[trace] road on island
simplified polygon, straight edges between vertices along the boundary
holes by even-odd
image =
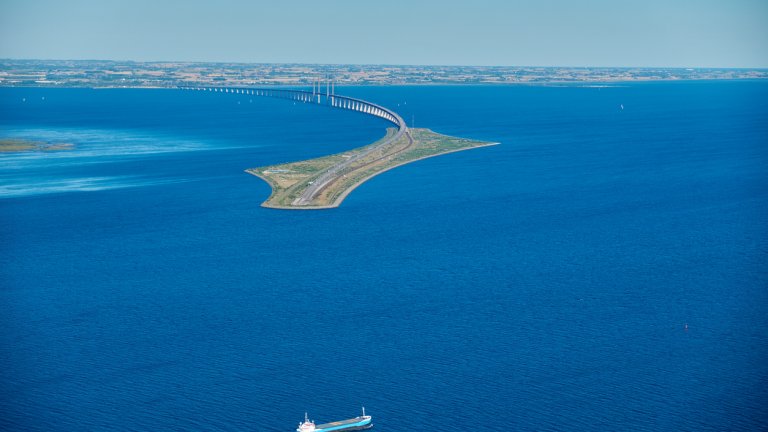
[[[304,191],[300,196],[293,201],[292,205],[309,205],[323,188],[339,178],[341,171],[355,162],[388,145],[389,144],[398,141],[405,133],[409,140],[409,144],[406,148],[410,147],[414,142],[403,120],[398,115],[399,125],[398,131],[393,136],[350,158],[328,168],[326,172],[313,181]],[[369,165],[381,159],[381,157],[358,168],[359,169]],[[382,157],[392,156],[386,155]]]
[[[362,165],[355,168],[348,173],[343,176],[351,175],[356,172],[363,170],[370,166],[375,164],[380,161],[387,158],[391,158],[406,151],[412,147],[414,143],[410,130],[406,130],[405,134],[408,139],[408,144],[404,147],[392,153],[385,154]],[[338,176],[335,176],[323,185],[317,190],[317,194],[321,193],[327,188],[331,186],[338,180],[342,177]]]
[[[355,162],[388,145],[395,142],[405,134],[409,140],[409,148],[413,143],[413,139],[404,124],[393,136],[372,147],[365,151],[358,154],[327,169],[328,170],[310,184],[298,198],[292,203],[295,205],[307,205],[326,187],[338,179],[342,170],[348,167]],[[385,155],[357,168],[356,170],[363,168],[389,155]]]

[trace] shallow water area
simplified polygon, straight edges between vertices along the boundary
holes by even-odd
[[[20,139],[44,143],[65,143],[67,147],[59,150],[47,151],[24,151],[1,154],[2,168],[0,172],[0,199],[4,198],[51,193],[101,190],[182,181],[186,179],[143,179],[141,174],[114,176],[87,176],[89,171],[100,174],[106,173],[99,167],[86,168],[82,165],[119,163],[155,154],[197,151],[215,148],[200,142],[147,134],[140,134],[114,130],[70,129],[0,129],[0,136],[7,139]]]

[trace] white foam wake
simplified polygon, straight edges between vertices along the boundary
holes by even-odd
[[[75,192],[85,192],[134,187],[142,187],[163,184],[187,182],[187,179],[168,179],[158,180],[127,176],[99,177],[61,178],[46,180],[38,180],[22,183],[0,184],[0,198],[10,198],[45,194]]]

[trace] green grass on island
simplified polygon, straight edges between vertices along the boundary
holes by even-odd
[[[57,143],[19,139],[0,139],[0,153],[22,152],[39,151],[53,151],[72,150],[75,146],[70,143]]]
[[[499,144],[443,135],[424,128],[410,129],[397,140],[391,141],[397,130],[393,128],[389,128],[385,137],[372,144],[345,152],[314,159],[276,165],[253,168],[246,171],[263,179],[272,187],[272,194],[261,206],[285,209],[320,209],[337,207],[351,191],[367,180],[392,168],[422,159],[448,153]],[[319,179],[323,179],[322,186],[307,197],[308,189]]]

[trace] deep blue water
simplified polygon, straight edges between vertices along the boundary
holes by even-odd
[[[264,98],[167,90],[0,89],[0,135],[76,144],[68,153],[0,154],[0,429],[12,431],[134,430],[291,431],[307,411],[319,422],[354,416],[364,404],[380,431],[617,430],[766,430],[768,419],[768,82],[682,82],[633,84],[613,87],[352,87],[338,92],[390,106],[416,125],[448,134],[497,141],[502,145],[420,161],[376,177],[353,192],[338,210],[292,212],[260,208],[269,186],[242,171],[250,167],[319,156],[366,144],[382,136],[386,123],[360,114]]]

